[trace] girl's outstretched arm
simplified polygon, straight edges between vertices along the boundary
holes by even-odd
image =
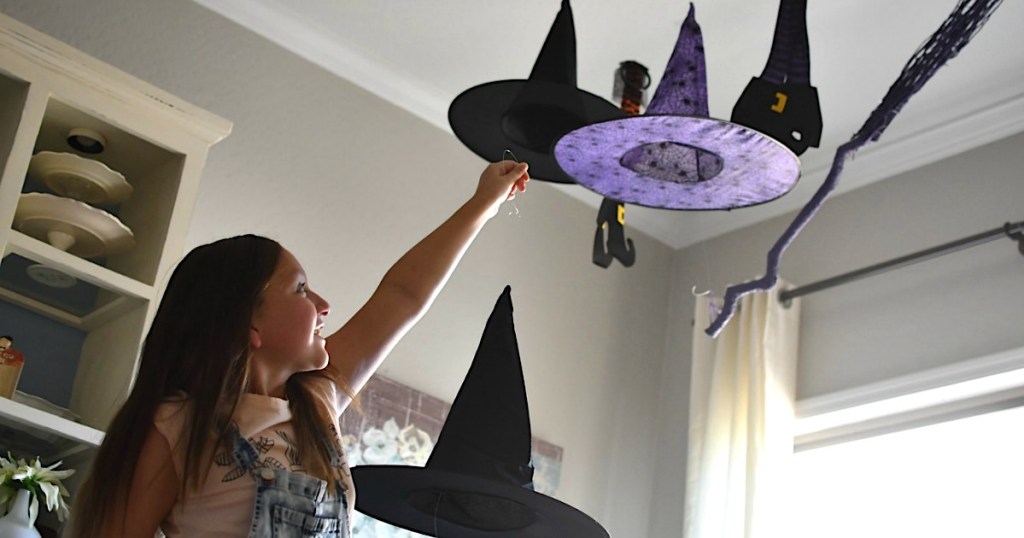
[[[529,178],[526,163],[504,161],[488,165],[481,175],[475,194],[437,228],[413,247],[389,269],[371,298],[343,327],[326,339],[331,363],[339,368],[353,392],[358,392],[395,345],[427,310],[485,223],[496,214],[501,203],[514,198],[517,192],[523,192]]]

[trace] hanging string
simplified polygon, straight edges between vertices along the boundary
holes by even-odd
[[[698,291],[698,287],[695,283],[691,288],[691,294],[695,299],[704,296],[708,296],[707,307],[707,311],[708,319],[714,319],[719,313],[719,308],[711,292],[712,286],[711,268],[710,257],[707,244],[710,239],[707,234],[702,212],[696,212],[699,234],[702,239],[699,246],[700,252],[699,257],[703,260],[705,284],[703,291]]]
[[[839,146],[825,182],[800,212],[769,252],[764,277],[727,288],[721,310],[705,332],[715,338],[731,318],[738,300],[743,296],[756,291],[767,291],[777,283],[781,254],[818,210],[835,186],[847,159],[866,143],[877,140],[913,94],[920,90],[936,71],[960,52],[988,20],[1003,0],[960,0],[952,12],[925,44],[917,50],[905,66],[900,75],[862,127],[849,141]]]
[[[705,291],[697,292],[698,286],[695,284],[692,288],[691,293],[696,296],[710,293],[712,285],[710,257],[707,244],[710,238],[708,237],[705,224],[703,217],[702,212],[695,212],[696,214],[699,237],[702,238],[700,242],[700,256],[703,261],[705,282]]]
[[[510,161],[519,164],[519,161],[510,149],[504,149],[501,162]],[[514,200],[512,200],[512,210],[509,211],[508,215],[517,217],[518,219],[522,217]],[[511,170],[513,165],[503,168],[503,174],[507,174]]]

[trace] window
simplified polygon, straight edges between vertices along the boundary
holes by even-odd
[[[900,537],[956,538],[969,537],[1001,538],[1024,537],[1024,348],[1013,351],[799,402],[791,498],[793,538],[893,538]]]
[[[898,537],[961,538],[965,537],[1006,538],[1024,536],[1024,418],[1024,406],[798,452],[794,461],[793,505],[795,509],[793,538]]]

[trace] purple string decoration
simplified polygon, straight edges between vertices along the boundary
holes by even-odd
[[[952,12],[925,44],[914,53],[895,82],[861,128],[849,141],[839,146],[826,180],[770,250],[767,259],[767,271],[763,277],[727,288],[720,312],[705,331],[710,337],[717,337],[732,316],[738,301],[742,296],[757,291],[767,291],[777,283],[781,254],[818,210],[837,183],[846,161],[863,145],[877,140],[909,99],[946,63],[960,52],[988,20],[1003,0],[960,0]]]

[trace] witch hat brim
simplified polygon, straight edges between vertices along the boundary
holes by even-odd
[[[800,162],[793,152],[772,138],[745,126],[708,117],[667,115],[643,115],[623,119],[592,124],[563,136],[555,147],[555,155],[564,172],[586,188],[606,197],[653,208],[685,210],[718,210],[754,206],[777,199],[791,190],[800,176]],[[634,155],[642,159],[649,148],[653,157],[646,163],[631,169],[622,164]],[[712,178],[700,179],[700,171],[704,166],[717,170]],[[677,159],[663,157],[674,149],[691,154]],[[677,168],[673,161],[685,161],[693,164]]]
[[[498,160],[506,149],[511,150],[518,159],[530,163],[530,178],[557,183],[574,183],[556,163],[552,150],[556,141],[566,133],[591,123],[624,117],[625,113],[606,99],[577,88],[575,38],[571,9],[567,0],[563,0],[562,7],[553,24],[532,71],[529,79],[502,80],[474,86],[458,95],[450,105],[448,113],[449,122],[457,138],[472,151],[488,161]]]
[[[506,286],[489,318],[471,367],[452,405],[429,459],[424,467],[383,465],[356,466],[351,470],[357,493],[356,510],[382,521],[426,535],[450,537],[588,537],[607,538],[608,534],[597,522],[582,512],[553,498],[534,491],[529,414],[523,377],[512,317],[510,288]]]
[[[650,106],[644,115],[594,123],[568,133],[557,141],[554,151],[556,161],[566,174],[588,189],[609,198],[644,206],[667,209],[696,210],[730,209],[755,205],[773,200],[790,191],[800,176],[799,159],[790,149],[771,137],[743,125],[708,117],[706,77],[702,36],[691,4],[689,13],[682,26],[677,44]]]
[[[582,512],[558,500],[522,487],[507,485],[465,474],[407,466],[370,465],[353,467],[352,472],[357,492],[356,510],[387,523],[429,536],[510,538],[515,537],[608,537],[607,532],[594,520]]]
[[[553,149],[554,144],[563,135],[573,130],[595,122],[625,117],[625,113],[606,100],[578,88],[560,83],[535,80],[504,80],[491,82],[471,88],[456,97],[449,108],[448,117],[456,137],[477,155],[489,161],[499,160],[506,149],[511,150],[520,162],[529,162],[531,178],[555,183],[570,184],[576,182],[556,164]],[[527,90],[537,96],[531,99],[521,99]]]

